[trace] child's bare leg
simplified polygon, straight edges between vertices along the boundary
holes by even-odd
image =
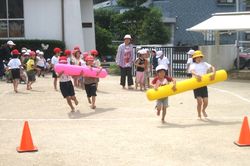
[[[71,96],[71,101],[72,99],[75,103],[75,105],[78,105],[78,101],[76,97],[75,96]]]
[[[72,103],[71,98],[69,95],[68,97],[66,97],[67,102],[70,107],[72,112],[76,111],[75,110]]]
[[[96,108],[95,104],[96,98],[95,96],[92,96],[92,107],[90,108],[95,109]]]
[[[87,97],[88,99],[89,104],[91,104],[92,103],[90,97]]]
[[[157,105],[157,116],[160,116],[161,108],[162,107]]]
[[[164,124],[165,121],[166,111],[167,107],[165,106],[163,106],[162,113],[162,119],[161,119]]]
[[[201,118],[201,113],[202,105],[203,101],[201,97],[197,97],[197,107],[198,117]]]
[[[57,92],[57,78],[54,78],[54,88]]]
[[[203,105],[202,112],[204,117],[208,117],[208,116],[205,110],[207,108],[208,104],[208,98],[206,97],[207,98],[203,98]]]
[[[143,83],[140,83],[140,89],[142,92],[143,87]]]

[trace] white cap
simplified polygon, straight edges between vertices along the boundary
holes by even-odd
[[[36,54],[39,54],[40,52],[40,50],[36,50]]]
[[[190,50],[186,53],[189,55],[193,55],[195,51],[191,49],[192,50]]]
[[[29,55],[29,52],[27,51],[23,54],[25,55]]]
[[[32,51],[29,49],[25,52],[30,53]]]
[[[146,49],[142,49],[137,52],[142,55],[144,54],[147,54],[147,50]]]
[[[131,35],[127,34],[124,36],[124,39],[131,39]]]
[[[39,51],[38,55],[39,54],[40,55],[44,55],[44,52],[43,51]]]
[[[156,71],[163,70],[167,70],[167,68],[163,65],[159,65],[156,67]]]
[[[28,51],[24,49],[23,50],[22,48],[21,53],[26,53]]]
[[[162,56],[163,55],[163,51],[159,50],[161,51],[157,51],[156,54],[156,58],[158,58]]]
[[[11,46],[17,45],[12,41],[11,40],[7,42],[7,45],[13,45]]]
[[[52,59],[48,58],[47,61],[50,61]]]

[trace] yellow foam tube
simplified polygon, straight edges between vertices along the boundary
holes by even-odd
[[[164,86],[159,87],[157,90],[153,89],[149,89],[146,93],[148,100],[154,100],[159,99],[173,95],[190,90],[191,90],[219,82],[224,81],[227,79],[227,72],[224,70],[220,70],[216,71],[215,79],[214,80],[210,80],[211,73],[207,74],[202,76],[202,81],[200,82],[198,82],[196,78],[192,78],[177,82],[176,83],[176,89],[178,90],[174,91],[172,89],[173,85],[172,83]]]

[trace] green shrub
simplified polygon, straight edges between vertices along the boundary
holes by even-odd
[[[109,74],[118,75],[120,75],[120,69],[118,65],[114,64],[110,64],[110,67],[108,68]]]
[[[25,47],[34,51],[38,49],[42,51],[44,51],[45,58],[50,58],[54,55],[53,50],[56,47],[62,48],[60,49],[64,50],[65,48],[65,43],[61,41],[57,40],[11,40],[17,45],[14,47],[20,51],[22,47]],[[42,44],[46,45],[48,44],[49,46],[47,50],[43,50],[42,45]],[[0,45],[4,44],[8,41],[6,40],[0,40]]]

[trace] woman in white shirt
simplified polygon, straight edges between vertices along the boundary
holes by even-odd
[[[18,92],[17,89],[19,83],[20,77],[20,72],[21,62],[19,58],[18,57],[20,54],[18,50],[16,49],[11,52],[13,58],[9,61],[8,65],[8,69],[12,70],[11,71],[13,82],[14,91],[17,93]]]
[[[215,67],[212,66],[212,65],[202,61],[202,60],[204,56],[200,50],[196,50],[198,51],[195,51],[192,58],[194,63],[190,65],[190,70],[192,74],[192,76],[196,78],[198,82],[202,81],[202,77],[203,75],[208,73],[208,71],[212,71],[213,74],[211,75],[210,79],[213,80],[214,80],[215,76]],[[194,89],[194,97],[196,98],[197,102],[197,106],[198,118],[201,118],[201,111],[203,115],[203,116],[207,118],[207,114],[205,110],[207,108],[208,102],[208,95],[207,86],[205,86],[200,88]]]
[[[193,62],[192,55],[193,55],[195,51],[191,49],[191,51],[190,49],[187,53],[189,57],[188,56],[187,65],[187,77],[190,77],[188,78],[192,77],[192,74],[190,70],[190,67]]]

